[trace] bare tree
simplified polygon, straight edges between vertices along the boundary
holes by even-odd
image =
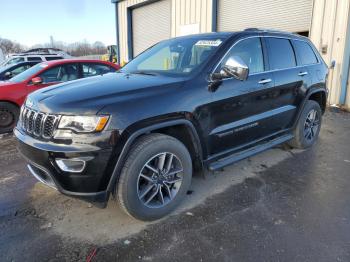
[[[23,47],[19,44],[8,39],[2,38],[0,36],[0,47],[5,55],[12,53],[17,53],[23,51]]]
[[[92,44],[85,40],[84,41],[72,43],[68,44],[61,41],[52,41],[48,43],[34,45],[30,48],[51,48],[51,47],[60,49],[74,56],[100,55],[107,53],[107,49],[105,45],[101,42],[97,41]],[[24,48],[19,44],[8,39],[0,38],[0,47],[3,51],[5,55],[11,53],[16,53],[24,51]]]

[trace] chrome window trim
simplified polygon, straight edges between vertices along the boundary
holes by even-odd
[[[250,36],[242,38],[235,42],[222,57],[215,67],[211,74],[215,73],[221,63],[235,45],[242,41],[252,38],[273,38],[286,39],[291,41],[292,40],[305,42],[305,43],[309,44],[308,41],[301,39],[296,39],[288,36],[284,37],[278,36],[270,36],[257,35],[253,36]],[[317,65],[321,64],[320,60],[317,54],[314,52],[317,58],[318,62],[319,63],[307,65],[298,65],[294,67],[279,69],[268,70],[261,72],[250,74],[247,77],[261,74],[270,73],[278,71],[287,70],[304,67],[309,66]],[[233,79],[235,77],[228,77],[230,78],[225,78],[221,81]],[[314,51],[311,45],[312,50]]]

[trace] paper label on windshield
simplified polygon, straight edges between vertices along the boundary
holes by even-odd
[[[222,42],[222,41],[218,39],[219,40],[200,40],[194,45],[199,46],[219,46]]]

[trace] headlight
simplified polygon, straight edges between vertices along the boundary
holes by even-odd
[[[109,117],[107,116],[62,116],[60,120],[58,128],[61,129],[68,129],[72,130],[76,132],[83,132],[81,133],[91,132],[98,131],[96,132],[102,131],[105,127],[108,121]]]

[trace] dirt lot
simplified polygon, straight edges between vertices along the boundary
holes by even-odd
[[[125,215],[114,202],[110,201],[107,209],[98,209],[85,202],[63,196],[56,191],[36,182],[26,169],[25,163],[16,151],[14,139],[9,135],[3,136],[0,141],[0,261],[85,261],[90,255],[93,261],[277,261],[350,261],[350,148],[350,114],[346,113],[327,112],[324,122],[319,143],[311,149],[306,151],[291,150],[281,147],[273,149],[229,167],[204,179],[199,175],[195,177],[191,191],[183,205],[169,217],[153,223],[143,223],[132,219]]]

